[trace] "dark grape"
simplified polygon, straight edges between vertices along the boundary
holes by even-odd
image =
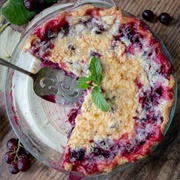
[[[7,148],[12,151],[15,151],[13,150],[17,149],[18,145],[18,139],[12,138],[8,140],[6,146],[7,144]]]
[[[12,164],[9,165],[9,171],[13,174],[17,174],[19,171],[18,167],[17,162],[14,161],[10,163]]]
[[[23,172],[28,171],[26,170],[30,169],[31,165],[31,163],[29,159],[27,158],[20,158],[17,163],[18,165],[18,169]]]
[[[9,171],[13,174],[15,174],[19,172],[20,171],[24,172],[31,168],[31,163],[29,159],[29,158],[31,155],[23,146],[18,139],[12,138],[10,139],[9,139],[6,145],[7,145],[7,147],[10,151],[7,152],[4,157],[4,161],[9,164]]]
[[[25,149],[23,148],[25,147],[20,147],[18,153],[19,158],[20,157],[24,157],[28,158],[32,156],[31,155],[30,152]],[[23,146],[23,145],[22,144],[22,146]]]
[[[20,158],[29,158],[29,157],[26,153],[22,153],[18,155]]]
[[[24,149],[26,153],[27,156],[30,157],[31,157],[31,155],[29,151],[25,149]]]
[[[24,4],[25,8],[29,11],[40,11],[52,5],[54,2],[47,2],[44,0],[24,0]]]
[[[171,16],[167,13],[161,13],[158,18],[161,23],[164,24],[169,24],[171,20]]]
[[[38,2],[38,10],[40,10],[40,11],[52,5],[53,3],[46,2],[45,0],[38,0],[37,4]]]
[[[145,19],[147,21],[152,21],[154,17],[154,13],[150,10],[144,10],[142,14],[143,19]]]
[[[24,0],[24,4],[25,8],[29,11],[36,11],[38,7],[38,5],[37,0]]]
[[[4,161],[9,164],[13,161],[14,161],[16,155],[15,152],[11,151],[9,151],[5,154],[4,159]]]

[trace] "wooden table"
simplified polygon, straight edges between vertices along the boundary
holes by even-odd
[[[179,122],[180,118],[180,101],[178,101],[175,115],[173,121],[169,130],[158,147],[157,147],[153,153],[141,162],[139,162],[134,166],[122,172],[109,176],[108,180],[146,180],[180,180],[180,126]],[[179,38],[180,31],[180,0],[115,0],[116,4],[127,11],[131,12],[133,14],[142,19],[141,15],[142,11],[146,9],[150,9],[158,16],[162,12],[168,12],[173,18],[172,23],[168,26],[163,25],[157,21],[158,22],[152,23],[147,23],[160,37],[168,48],[173,60],[176,73],[177,73],[177,80],[179,84],[180,82],[180,36]],[[47,167],[36,160],[32,158],[32,167],[28,172],[24,173],[19,173],[15,175],[10,174],[8,170],[8,164],[2,161],[4,155],[7,150],[6,147],[6,143],[8,139],[15,136],[15,135],[8,121],[7,116],[5,110],[3,97],[3,93],[1,90],[0,95],[0,159],[0,179],[5,180],[24,180],[28,179],[33,180],[66,180],[69,178],[62,173]],[[178,91],[180,94],[180,85],[178,87]],[[1,0],[0,5],[4,2]],[[177,99],[180,100],[180,95]]]

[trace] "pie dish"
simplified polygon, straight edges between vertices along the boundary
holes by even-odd
[[[175,81],[172,67],[168,59],[162,50],[162,47],[158,40],[153,35],[147,25],[140,21],[134,17],[128,17],[123,14],[119,7],[114,6],[108,9],[91,5],[85,5],[65,11],[62,11],[56,16],[45,22],[40,26],[33,29],[23,45],[23,51],[32,55],[42,61],[41,65],[54,65],[77,78],[89,75],[89,62],[92,57],[98,57],[101,63],[103,71],[103,79],[101,85],[103,95],[107,101],[110,109],[106,112],[101,111],[92,101],[91,88],[84,92],[83,100],[78,103],[71,109],[67,115],[67,119],[71,125],[67,143],[64,149],[62,164],[63,170],[80,172],[88,176],[94,174],[112,172],[114,168],[127,162],[134,162],[148,155],[153,147],[160,142],[166,129],[170,121],[170,114],[174,101],[174,91]]]

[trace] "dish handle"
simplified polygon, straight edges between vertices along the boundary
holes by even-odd
[[[111,7],[114,6],[115,6],[115,2],[112,0],[77,0],[75,4],[75,7],[89,3],[96,3],[96,4],[100,3],[105,4]]]

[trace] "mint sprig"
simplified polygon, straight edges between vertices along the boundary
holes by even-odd
[[[91,82],[95,83],[94,84],[92,90],[92,98],[94,103],[97,107],[103,111],[108,111],[108,104],[103,95],[102,92],[100,85],[102,81],[102,67],[100,61],[97,57],[92,57],[90,63],[90,75],[87,77],[82,77],[78,79],[78,83],[76,87],[82,89],[86,89],[90,87]]]

